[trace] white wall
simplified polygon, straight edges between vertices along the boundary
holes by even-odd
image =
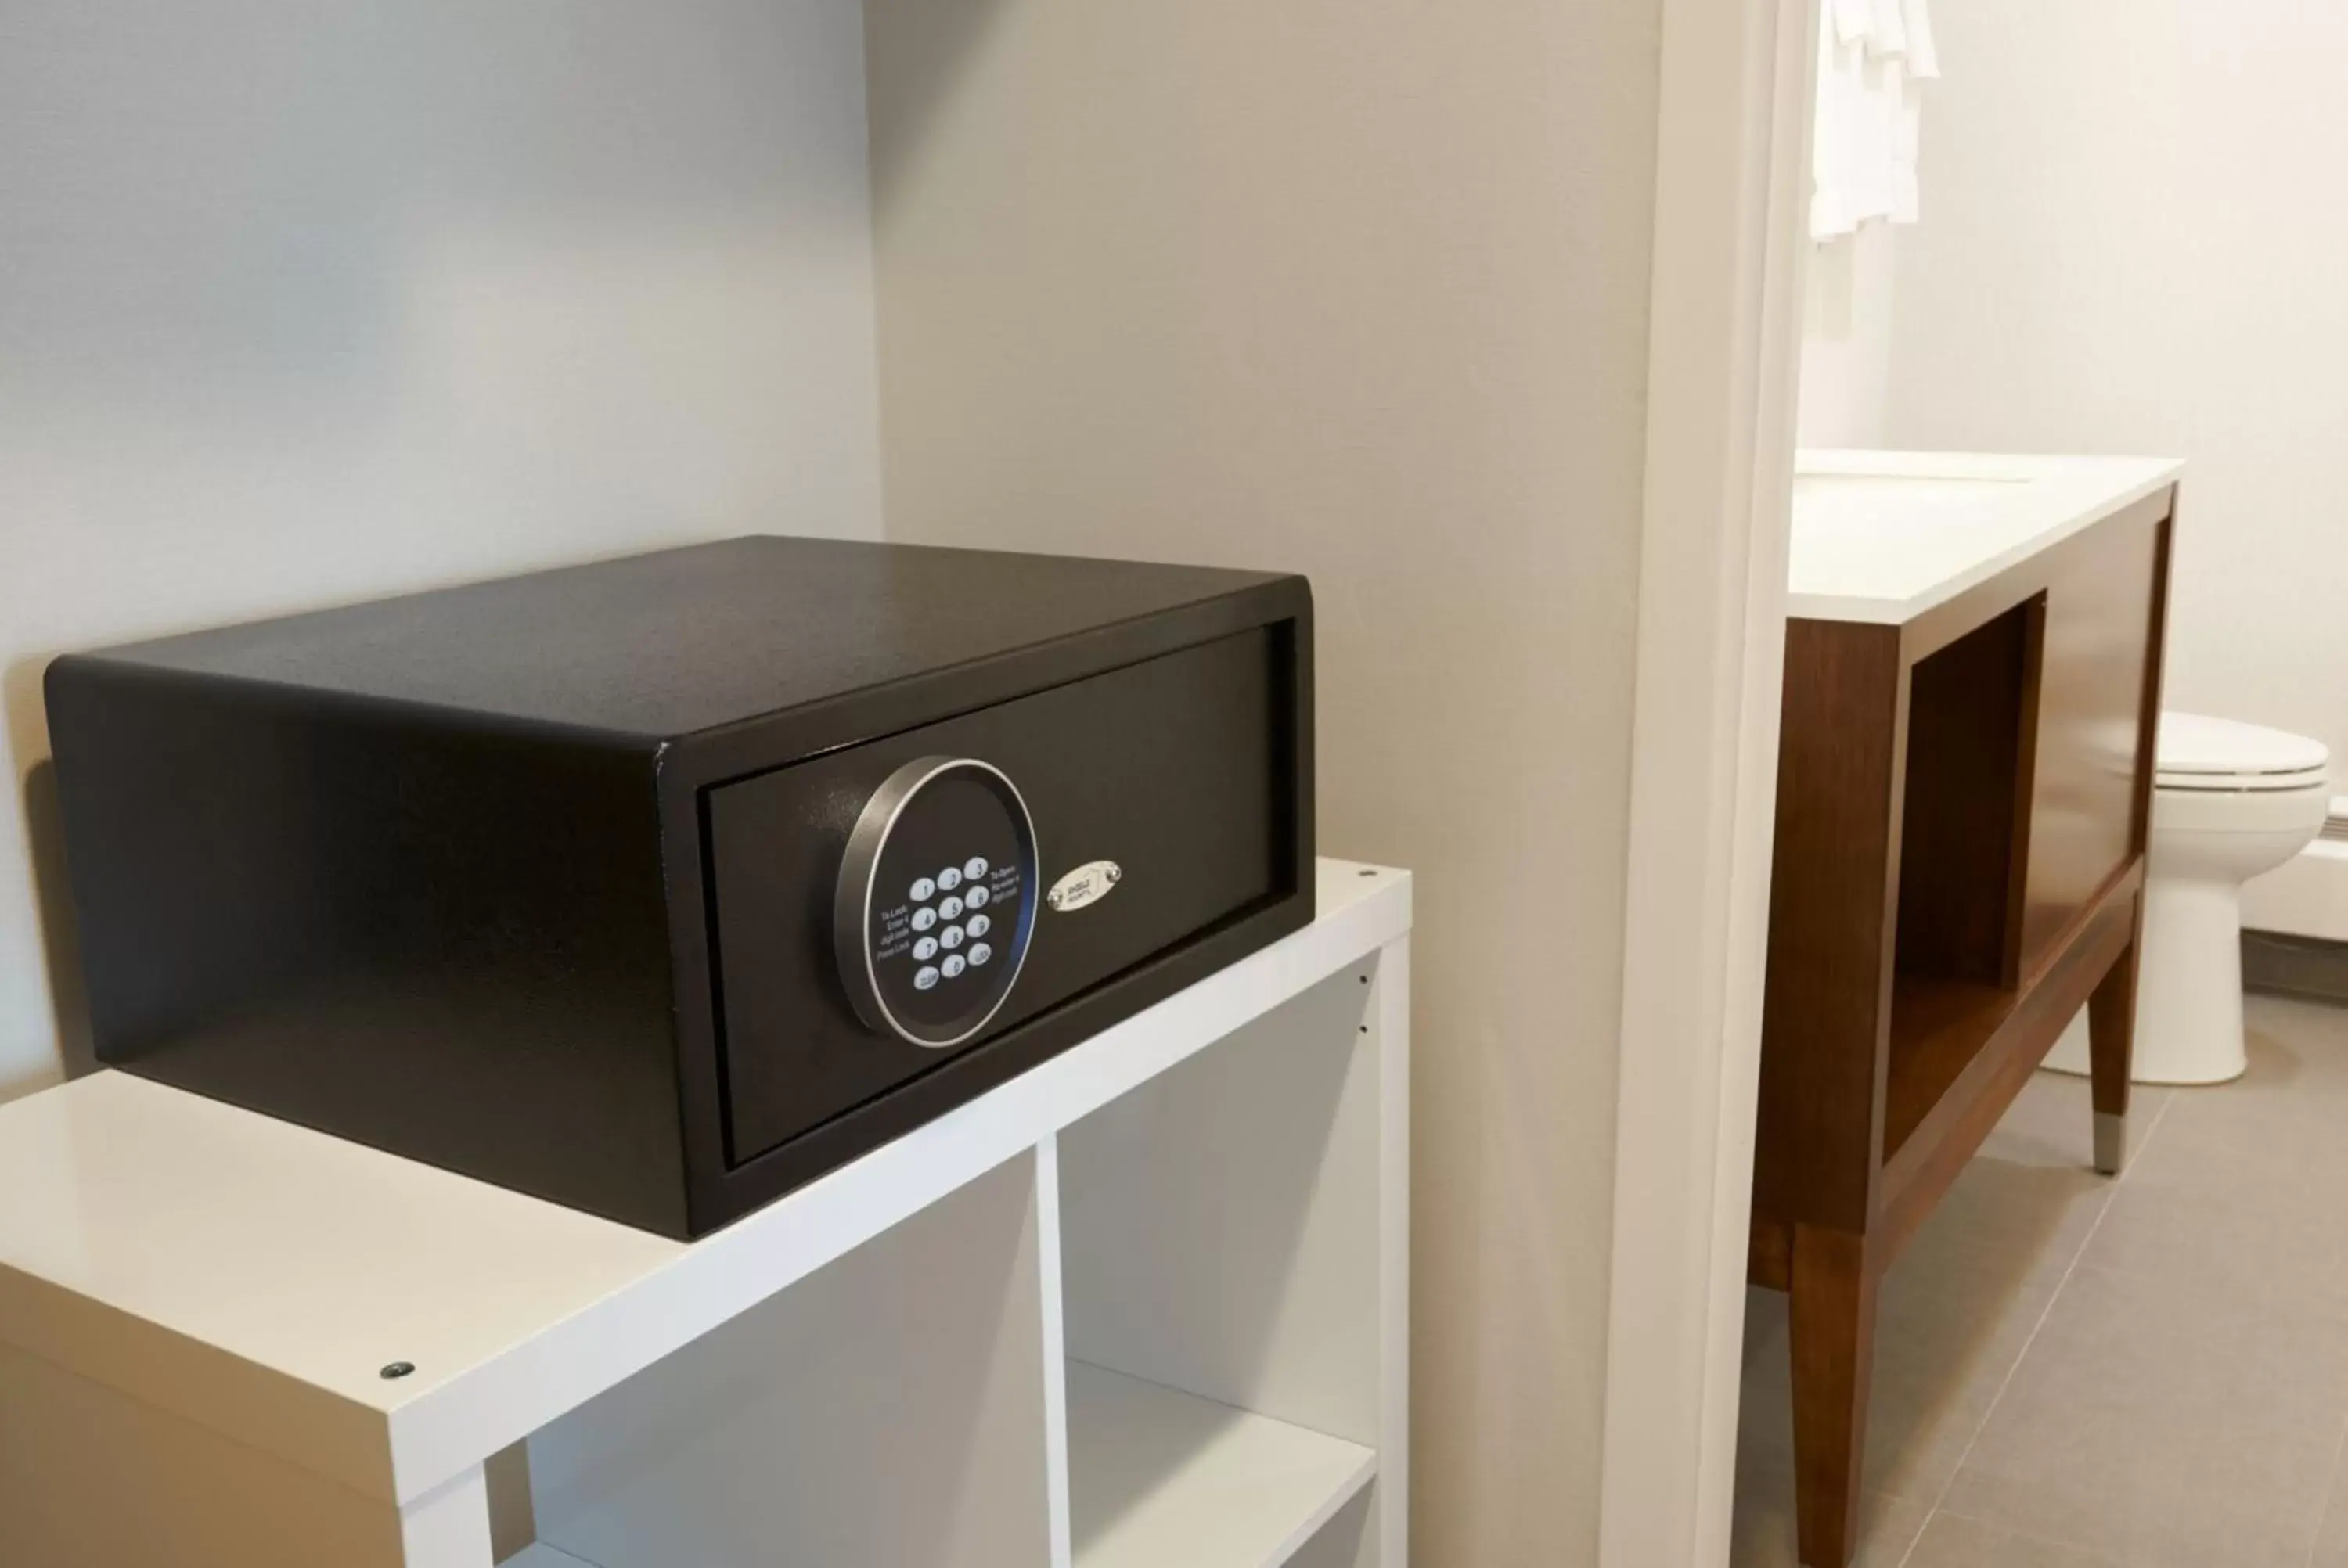
[[[885,467],[891,535],[1303,569],[1318,595],[1320,829],[1324,848],[1418,870],[1414,1343],[1416,1562],[1492,1568],[1569,1568],[1593,1561],[1605,1332],[1659,37],[1658,2],[1292,0],[1062,4],[1048,0],[872,0],[870,36]]]
[[[1909,231],[1876,222],[1831,243],[1812,246],[1807,261],[1797,438],[1803,446],[1871,448],[1885,446],[1900,237]]]
[[[2318,735],[2348,758],[2348,472],[2339,449],[2348,414],[2348,204],[2342,197],[2348,121],[2340,63],[2348,57],[2348,7],[2312,1],[2242,5],[2113,0],[1967,0],[1935,10],[1945,75],[1925,114],[1925,223],[1901,232],[1885,436],[1891,446],[2170,453],[2188,459],[2174,587],[2168,702]]]
[[[32,807],[0,827],[0,1097],[49,1081],[61,1061],[48,980],[73,972],[46,786],[38,671],[55,651],[754,528],[871,535],[880,526],[860,9],[855,0],[385,0],[291,6],[270,0],[13,0],[0,15],[0,656],[11,766]],[[66,1051],[81,1050],[70,982],[59,987]]]

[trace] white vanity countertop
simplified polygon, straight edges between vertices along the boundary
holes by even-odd
[[[1804,450],[1797,454],[1788,564],[1789,617],[1894,625],[1905,623],[2013,565],[2176,481],[2184,464],[2165,458]]]

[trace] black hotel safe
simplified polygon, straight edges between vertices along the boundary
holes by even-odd
[[[1302,578],[1085,559],[755,537],[59,658],[47,671],[46,698],[98,1054],[110,1065],[649,1229],[685,1237],[712,1229],[953,1106],[1309,921],[1313,912],[1312,606]]]

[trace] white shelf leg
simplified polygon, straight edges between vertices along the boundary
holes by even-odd
[[[1379,1568],[1405,1568],[1408,1553],[1409,1322],[1410,1111],[1411,1081],[1409,938],[1406,936],[1385,946],[1378,968],[1372,1022],[1379,1054],[1380,1229],[1380,1475],[1374,1492],[1378,1514],[1375,1533]]]
[[[484,1469],[478,1464],[402,1509],[400,1518],[404,1568],[495,1568],[489,1522],[489,1491]]]
[[[1035,1153],[1043,1338],[1044,1420],[1045,1434],[1045,1482],[1051,1568],[1073,1568],[1074,1561],[1062,1255],[1058,1147],[1056,1137],[1047,1136],[1038,1144]]]

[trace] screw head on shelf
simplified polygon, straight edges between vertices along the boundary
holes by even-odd
[[[412,1363],[405,1361],[395,1361],[385,1366],[380,1369],[379,1376],[386,1380],[396,1380],[407,1378],[417,1370]]]

